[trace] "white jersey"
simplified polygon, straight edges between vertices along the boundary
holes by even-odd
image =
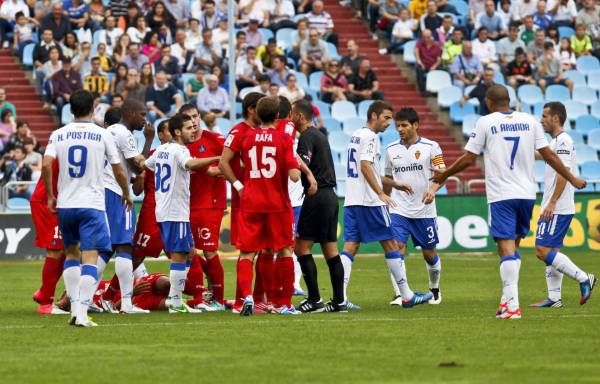
[[[183,145],[173,142],[169,142],[159,146],[152,155],[146,160],[145,165],[147,168],[155,172],[155,192],[156,204],[155,213],[157,222],[189,222],[190,212],[190,173],[186,166],[187,162],[192,159],[189,150]]]
[[[121,124],[114,124],[105,129],[112,134],[123,168],[125,169],[128,183],[131,179],[131,171],[126,160],[137,156],[140,154],[137,148],[137,141],[131,131]],[[122,197],[122,191],[115,178],[111,167],[107,166],[104,173],[104,184],[105,188],[109,189]]]
[[[378,169],[380,165],[380,143],[379,138],[376,133],[367,128],[363,128],[354,132],[351,138],[348,150],[346,192],[344,206],[381,206],[386,204],[379,198],[369,185],[361,171],[361,161],[368,161],[372,163],[372,170],[379,186],[382,185],[380,172]]]
[[[534,177],[535,151],[548,146],[541,124],[531,115],[520,112],[514,112],[506,113],[496,112],[479,118],[468,142],[465,148],[469,152],[479,155],[484,154],[486,192],[488,203],[513,199],[535,199],[537,188]]]
[[[579,176],[579,172],[577,164],[576,155],[573,139],[564,131],[550,141],[550,147],[562,161],[566,168],[570,169],[574,176]],[[568,181],[564,190],[557,202],[554,214],[559,214],[564,215],[575,214],[575,204],[574,197],[575,189]],[[544,176],[544,192],[542,202],[542,209],[545,208],[554,192],[556,185],[557,172],[551,167],[546,164]]]
[[[304,189],[301,180],[295,182],[288,178],[288,191],[292,207],[298,207],[302,206],[304,198]],[[298,142],[296,138],[293,148],[295,154],[297,152],[297,146]]]
[[[86,122],[72,122],[53,132],[49,139],[45,154],[58,160],[59,168],[57,208],[87,208],[105,211],[105,200],[104,185],[102,181],[102,175],[106,160],[111,164],[121,164],[113,138],[106,130],[92,123]]]
[[[420,137],[417,142],[407,148],[400,140],[393,142],[387,147],[385,157],[385,176],[392,177],[396,181],[409,184],[413,190],[412,194],[407,193],[396,189],[392,189],[391,196],[396,202],[398,206],[390,208],[391,213],[398,214],[408,218],[433,218],[437,217],[435,202],[426,205],[422,201],[423,196],[429,189],[431,184],[430,179],[433,175],[432,169],[441,169],[445,167],[441,149],[437,142]]]

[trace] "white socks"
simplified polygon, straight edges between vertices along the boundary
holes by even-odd
[[[552,266],[546,266],[545,274],[546,278],[548,293],[548,298],[553,301],[557,301],[561,299],[561,290],[563,275],[564,274],[558,271]]]
[[[513,311],[519,308],[518,285],[520,265],[520,261],[518,258],[518,254],[514,255],[506,256],[500,258],[500,275],[503,286],[503,297],[506,301],[507,305],[509,311]]]
[[[393,275],[393,274],[390,273],[390,277],[392,282],[392,285],[394,292],[395,297],[401,296],[400,290],[396,281]]]
[[[431,263],[425,259],[429,277],[429,289],[438,289],[440,280],[441,270],[441,261],[438,255],[435,255]]]
[[[92,302],[98,278],[97,271],[97,266],[92,264],[83,264],[81,267],[81,276],[79,286],[79,295],[80,301],[77,310],[77,323],[82,324],[88,321],[87,311]]]
[[[413,293],[408,284],[406,275],[406,271],[404,261],[404,256],[398,251],[393,251],[385,254],[386,262],[389,270],[397,284],[397,285],[404,302],[405,301],[412,299]]]
[[[345,251],[340,252],[340,256],[344,271],[344,300],[346,303],[348,299],[347,294],[347,288],[349,284],[351,274],[352,266],[354,259],[353,255]]]
[[[121,292],[121,307],[126,309],[132,307],[132,300],[131,302],[133,287],[133,269],[131,255],[124,253],[117,253],[115,260],[115,272],[118,278]]]
[[[146,268],[144,263],[143,262],[133,271],[134,279],[139,279],[143,277],[148,276],[149,274]]]
[[[560,252],[551,251],[546,258],[546,264],[550,265],[556,269],[556,270],[581,283],[585,282],[588,278],[587,274],[571,261],[569,257],[564,254]]]
[[[294,252],[293,258],[294,262],[294,288],[297,289],[302,290],[301,288],[300,281],[302,277],[302,272],[300,264],[298,261],[298,258]]]
[[[170,305],[173,307],[180,307],[182,304],[182,293],[185,288],[185,284],[187,275],[186,270],[186,264],[184,263],[171,262],[169,279],[170,277],[170,288],[169,295]]]
[[[72,259],[68,259],[64,261],[63,278],[67,295],[69,299],[71,306],[71,316],[76,317],[78,312],[79,300],[79,285],[81,276],[80,261]]]

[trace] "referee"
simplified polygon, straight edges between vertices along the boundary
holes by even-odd
[[[308,166],[317,182],[318,191],[310,196],[307,192],[302,206],[298,224],[295,249],[308,290],[308,297],[300,303],[299,310],[304,313],[317,312],[343,312],[348,311],[344,302],[343,289],[344,269],[338,252],[337,237],[338,215],[338,199],[334,191],[336,180],[334,165],[328,139],[321,131],[313,126],[313,112],[312,105],[307,100],[300,100],[293,104],[293,120],[297,129],[300,133],[298,144],[297,153]],[[321,299],[318,285],[317,270],[312,253],[312,247],[315,242],[320,244],[329,268],[333,292],[333,299],[325,304]],[[307,179],[303,172],[302,177],[303,188],[307,191],[309,184]]]

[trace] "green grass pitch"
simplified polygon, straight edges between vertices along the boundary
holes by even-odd
[[[529,252],[524,252],[520,281],[520,296],[524,319],[511,321],[494,319],[500,293],[500,285],[497,256],[442,255],[443,268],[442,281],[443,303],[438,306],[424,305],[408,310],[388,306],[391,295],[390,280],[382,257],[358,257],[355,262],[350,290],[350,299],[363,307],[362,311],[345,314],[319,314],[288,317],[265,315],[244,318],[228,313],[189,315],[158,313],[137,316],[97,315],[93,318],[102,326],[92,329],[68,327],[64,316],[37,316],[30,296],[39,284],[41,262],[0,262],[0,381],[4,383],[265,383],[528,383],[585,383],[600,382],[600,292],[586,306],[579,306],[579,285],[565,277],[563,284],[564,308],[539,310],[526,307],[545,296],[544,266]],[[406,260],[412,289],[426,289],[427,279],[423,260],[415,255]],[[587,271],[600,272],[600,254],[572,254],[574,261]],[[225,263],[227,296],[231,297],[234,287],[235,262],[228,259]],[[330,296],[327,267],[322,259],[317,261],[324,299]],[[167,262],[147,263],[149,271],[168,270]]]

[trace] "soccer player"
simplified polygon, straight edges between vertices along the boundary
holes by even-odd
[[[536,238],[536,255],[538,259],[546,263],[546,280],[548,292],[548,297],[540,302],[530,305],[534,307],[562,307],[561,288],[563,275],[566,275],[579,283],[581,292],[580,305],[585,304],[590,297],[596,281],[595,275],[586,273],[573,263],[569,257],[560,251],[565,236],[568,230],[575,211],[574,188],[551,168],[546,166],[544,177],[545,188],[542,201],[542,212],[538,221],[538,228]],[[545,104],[541,122],[544,130],[552,136],[550,143],[550,149],[556,153],[567,169],[572,170],[573,174],[578,176],[578,168],[573,140],[563,128],[567,115],[565,107],[561,102],[551,102]]]
[[[58,220],[63,239],[66,257],[63,274],[66,290],[71,303],[71,319],[70,324],[83,327],[90,327],[98,325],[88,318],[87,311],[91,303],[98,277],[96,265],[99,251],[109,251],[111,247],[109,231],[106,218],[104,189],[101,180],[105,159],[111,165],[116,181],[123,191],[121,198],[123,206],[130,210],[132,205],[125,171],[122,166],[113,138],[107,131],[90,122],[93,108],[93,95],[86,91],[75,91],[70,98],[71,111],[76,120],[52,133],[44,156],[42,174],[47,192],[48,206],[51,211],[58,207]],[[59,165],[58,196],[57,201],[52,187],[53,163],[56,159]],[[79,266],[81,258],[83,265]]]
[[[217,162],[203,169],[191,173],[190,180],[190,223],[195,247],[203,251],[206,262],[205,272],[209,280],[212,293],[212,300],[208,303],[201,302],[197,303],[207,310],[216,311],[222,311],[226,309],[223,305],[224,299],[224,271],[218,254],[220,229],[225,209],[227,208],[227,197],[226,180],[221,175]],[[225,140],[220,134],[200,129],[200,114],[196,106],[192,104],[186,104],[180,108],[179,112],[190,117],[192,121],[196,140],[186,145],[192,157],[201,158],[220,156],[223,150]]]
[[[449,177],[465,169],[474,163],[479,155],[484,155],[486,192],[490,214],[490,232],[496,242],[500,260],[500,275],[502,282],[502,295],[496,317],[500,319],[521,319],[521,314],[518,295],[518,282],[521,263],[519,249],[520,240],[528,234],[537,188],[534,178],[535,151],[537,150],[546,162],[560,175],[577,188],[585,187],[585,181],[573,175],[564,165],[560,159],[549,147],[540,123],[528,114],[509,110],[510,99],[507,89],[501,85],[492,85],[486,93],[486,105],[491,113],[479,119],[465,148],[465,153],[443,172],[435,171],[431,181],[441,184]]]
[[[111,240],[115,254],[115,273],[118,279],[121,295],[121,313],[137,314],[149,312],[135,307],[131,301],[133,286],[132,241],[135,230],[135,209],[127,210],[120,200],[124,192],[116,181],[111,169],[107,167],[104,173],[106,204],[106,211],[109,225]],[[122,164],[127,174],[127,180],[131,180],[132,173],[138,174],[143,171],[143,163],[149,152],[154,136],[154,129],[145,121],[146,112],[143,104],[136,100],[127,100],[122,107],[122,113],[121,122],[110,126],[106,128],[113,136]],[[133,130],[140,130],[144,128],[145,141],[142,153],[138,152],[136,139],[133,134]],[[98,269],[101,276],[113,252],[102,252],[98,262]],[[103,309],[109,312],[115,311],[112,305],[112,290],[108,290],[103,297]]]
[[[348,311],[344,302],[343,288],[344,284],[344,271],[337,244],[337,229],[339,208],[337,195],[334,190],[336,183],[335,169],[328,139],[322,132],[313,126],[313,112],[312,105],[307,100],[301,100],[294,103],[293,111],[297,129],[301,135],[298,141],[297,152],[308,166],[317,182],[318,189],[315,193],[307,193],[310,185],[305,174],[302,175],[302,183],[307,192],[300,213],[297,229],[295,251],[302,269],[308,292],[308,297],[302,301],[298,308],[302,313],[319,312],[343,312]],[[333,297],[327,304],[323,303],[319,290],[317,274],[317,268],[312,255],[312,248],[315,242],[319,243],[328,265],[333,292]]]
[[[171,263],[169,279],[171,283],[167,305],[170,313],[193,313],[198,311],[186,305],[182,300],[182,294],[185,287],[187,272],[186,261],[189,255],[194,255],[194,245],[190,225],[190,171],[199,170],[219,160],[218,156],[199,159],[193,159],[185,145],[194,141],[194,129],[192,119],[182,114],[177,114],[169,119],[168,126],[173,140],[158,147],[151,157],[145,161],[146,168],[154,170],[155,178],[156,220],[159,224],[162,241],[166,252],[170,253]]]
[[[152,273],[135,279],[132,300],[134,304],[140,308],[151,311],[158,310],[168,310],[167,305],[167,300],[170,287],[169,277],[161,273]],[[102,280],[98,285],[98,287],[94,295],[93,300],[96,305],[101,305],[101,299],[103,294],[109,286],[111,282],[110,280]],[[120,307],[120,300],[114,303],[116,307]]]
[[[393,109],[388,103],[381,101],[374,101],[367,110],[368,120],[365,127],[354,132],[351,138],[348,150],[346,193],[344,205],[344,246],[341,256],[344,269],[344,302],[348,309],[360,309],[348,301],[346,290],[349,283],[353,261],[361,243],[379,241],[383,248],[388,268],[399,286],[403,300],[402,306],[408,308],[429,301],[432,297],[432,293],[424,293],[414,292],[409,288],[404,262],[404,256],[399,250],[393,236],[388,208],[396,205],[393,199],[384,193],[382,181],[378,168],[380,161],[380,142],[377,134],[385,131],[392,121]],[[408,186],[395,182],[391,187],[403,190],[411,190]]]
[[[68,312],[62,310],[53,304],[56,286],[62,275],[64,260],[62,236],[59,228],[57,215],[51,213],[47,204],[47,194],[43,178],[40,178],[30,199],[31,212],[36,234],[35,239],[35,247],[46,249],[46,256],[42,270],[42,286],[33,294],[33,300],[39,304],[37,311],[38,314],[68,314]],[[52,186],[55,195],[58,179],[58,164],[55,160],[52,165],[53,171]]]
[[[247,316],[254,313],[254,302],[252,294],[253,264],[254,258],[259,251],[265,249],[273,249],[278,253],[273,275],[275,279],[274,285],[277,289],[274,305],[278,313],[284,315],[298,314],[291,304],[293,292],[294,270],[291,247],[293,243],[293,221],[290,202],[287,188],[288,176],[295,181],[300,177],[299,165],[293,151],[293,142],[289,137],[275,130],[275,121],[279,112],[279,101],[277,97],[264,97],[257,102],[256,112],[262,124],[260,128],[253,131],[248,131],[242,139],[228,138],[219,166],[225,177],[240,194],[240,219],[238,223],[240,233],[236,245],[241,252],[237,267],[238,286],[244,299],[240,315]],[[242,152],[242,161],[246,166],[244,170],[244,183],[237,179],[230,163],[235,160],[236,152]]]
[[[442,152],[438,143],[419,136],[419,116],[413,108],[402,108],[396,113],[394,118],[400,139],[392,143],[387,147],[385,157],[385,176],[389,182],[384,186],[384,190],[395,202],[397,206],[390,208],[391,214],[392,232],[397,243],[401,254],[406,254],[406,243],[410,235],[414,245],[421,247],[429,275],[429,288],[433,296],[429,304],[440,304],[442,299],[439,287],[441,268],[441,262],[436,250],[438,239],[436,217],[435,194],[441,185],[428,181],[432,174],[431,169],[443,170],[445,166]],[[405,192],[392,188],[394,182],[410,186],[410,191]],[[401,305],[401,297],[398,286],[394,283],[396,294],[395,304]]]

